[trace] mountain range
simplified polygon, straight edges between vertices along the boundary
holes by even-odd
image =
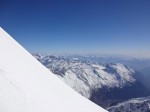
[[[74,57],[62,56],[49,55],[33,54],[33,56],[51,71],[58,77],[62,80],[72,88],[85,97],[89,99],[99,105],[105,108],[107,108],[121,102],[134,98],[148,96],[149,94],[149,90],[135,77],[139,74],[138,73],[137,71],[123,64],[117,63],[100,63],[100,61],[96,61],[92,59]]]

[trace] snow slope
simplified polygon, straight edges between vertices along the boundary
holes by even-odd
[[[105,112],[107,111],[103,109],[85,98],[80,95],[62,82],[52,73],[41,64],[34,58],[10,36],[1,28],[0,29],[0,112]]]

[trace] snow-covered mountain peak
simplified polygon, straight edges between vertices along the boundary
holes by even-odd
[[[88,100],[83,97],[77,93],[61,81],[52,73],[42,65],[34,58],[29,53],[4,31],[5,30],[0,29],[0,53],[1,51],[0,60],[0,112],[70,112],[70,110],[73,112],[103,112],[107,111],[105,110]]]

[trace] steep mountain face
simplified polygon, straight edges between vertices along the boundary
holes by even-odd
[[[108,108],[108,111],[111,112],[150,112],[150,97],[147,97],[143,98],[138,98],[132,99],[128,101],[121,103],[120,103],[115,106]]]
[[[134,75],[136,75],[136,72],[132,69],[122,64],[116,63],[118,64],[111,64],[113,63],[108,64],[104,64],[98,63],[88,60],[84,60],[76,58],[70,58],[55,56],[50,55],[46,55],[34,54],[33,56],[37,59],[51,71],[55,74],[62,80],[75,90],[87,98],[101,106],[105,107],[105,108],[128,99],[136,97],[144,96],[148,95],[148,92],[146,88],[139,82],[134,78]]]
[[[12,38],[2,29],[0,27],[0,83],[0,112],[71,112],[105,112],[107,111],[103,109],[89,100],[83,97],[65,84],[57,77],[40,63],[29,53]]]

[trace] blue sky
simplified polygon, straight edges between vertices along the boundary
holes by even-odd
[[[5,30],[30,52],[51,53],[68,53],[105,54],[117,54],[137,56],[150,57],[150,0],[51,0],[23,0],[0,0],[0,26]]]

